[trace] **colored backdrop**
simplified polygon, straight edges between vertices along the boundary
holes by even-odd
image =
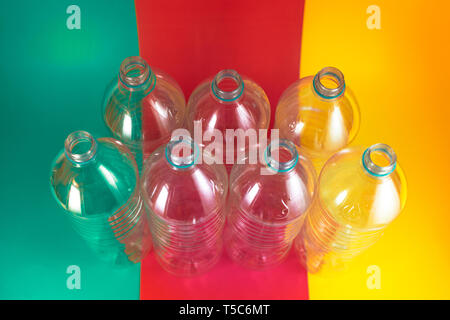
[[[448,231],[450,206],[446,199],[450,190],[448,163],[450,133],[448,122],[450,114],[446,94],[450,88],[447,76],[450,72],[450,44],[447,39],[450,31],[450,4],[446,1],[389,1],[385,0],[357,1],[307,0],[305,7],[301,59],[301,76],[313,74],[325,65],[338,66],[344,73],[346,81],[356,94],[361,108],[361,128],[354,145],[369,145],[379,142],[387,143],[394,148],[408,181],[408,197],[405,210],[392,225],[387,228],[381,240],[354,261],[346,272],[329,276],[309,276],[310,299],[450,299],[450,235]],[[380,289],[368,289],[367,282],[373,271],[369,266],[376,266],[380,276]],[[380,29],[368,29],[367,24],[374,26],[372,5],[379,7]]]
[[[138,54],[137,29],[133,2],[119,1],[3,1],[0,5],[0,82],[1,98],[0,135],[2,149],[0,160],[1,175],[0,206],[0,299],[139,299],[139,265],[123,270],[114,270],[98,261],[74,231],[53,198],[49,186],[50,167],[53,159],[62,148],[67,135],[73,131],[82,129],[101,135],[106,134],[101,118],[100,105],[106,83],[118,72],[119,65],[126,56]],[[67,20],[75,13],[66,9],[74,3],[80,8],[81,29],[68,29]],[[81,289],[69,289],[73,283],[70,277],[76,271],[69,266],[79,266]]]
[[[0,134],[2,146],[0,196],[0,298],[49,298],[176,299],[199,298],[365,299],[450,298],[450,234],[448,230],[450,205],[445,200],[450,190],[448,169],[449,111],[446,94],[450,89],[446,76],[450,73],[450,45],[448,41],[450,5],[445,1],[349,1],[315,0],[278,2],[268,1],[119,1],[21,1],[0,3],[0,83],[1,101]],[[278,268],[265,272],[244,271],[224,257],[217,267],[206,275],[190,279],[174,278],[163,272],[151,255],[140,265],[124,270],[115,270],[99,262],[71,229],[51,195],[48,183],[50,164],[70,132],[81,128],[100,135],[106,134],[101,122],[100,105],[105,85],[118,70],[120,63],[125,57],[140,54],[153,65],[166,71],[178,80],[187,98],[198,82],[224,68],[234,68],[258,82],[268,93],[273,111],[283,89],[300,76],[312,75],[325,66],[335,66],[343,71],[347,83],[357,95],[362,113],[361,130],[354,144],[367,145],[379,142],[389,143],[395,150],[408,179],[408,200],[404,212],[386,231],[381,240],[353,262],[347,270],[330,275],[306,275],[292,256]],[[69,265],[79,266],[81,271],[81,290],[70,290],[67,286]],[[81,29],[68,30],[67,20],[71,14],[65,11],[71,5],[77,5],[81,12]],[[373,270],[378,270],[380,288],[375,288],[369,284]]]
[[[231,68],[251,78],[263,87],[270,100],[273,116],[277,101],[283,90],[299,77],[301,35],[303,12],[303,0],[285,1],[282,6],[274,6],[273,1],[261,0],[242,1],[238,0],[228,1],[167,1],[161,0],[143,1],[137,0],[136,8],[140,53],[150,64],[158,67],[172,75],[180,84],[187,98],[195,87],[202,81],[223,69]],[[289,258],[288,262],[274,269],[261,272],[245,270],[235,265],[224,255],[218,266],[207,274],[190,279],[183,279],[167,274],[157,263],[152,254],[142,263],[141,274],[141,299],[308,299],[306,272],[299,267],[293,256]]]

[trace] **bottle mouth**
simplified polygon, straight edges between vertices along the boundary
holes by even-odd
[[[195,166],[197,162],[199,156],[200,150],[198,145],[189,137],[179,137],[179,138],[172,140],[166,145],[165,150],[165,156],[167,161],[174,167],[178,169],[184,169]]]
[[[299,157],[297,149],[294,144],[290,141],[286,139],[281,139],[278,141],[274,141],[269,144],[266,149],[264,154],[264,158],[266,163],[268,167],[277,172],[287,172],[293,169],[296,165]]]
[[[325,67],[316,74],[313,80],[313,86],[315,91],[321,98],[326,99],[333,99],[337,98],[342,95],[345,90],[345,83],[343,73],[339,69],[332,67]]]
[[[390,174],[395,170],[397,161],[397,157],[393,149],[388,145],[379,143],[371,146],[364,151],[362,158],[362,163],[365,170],[370,174],[376,177],[381,177],[386,176]]]
[[[64,144],[66,157],[71,161],[78,164],[84,163],[90,160],[96,155],[97,145],[96,141],[91,134],[85,131],[75,131],[69,135],[66,139]]]
[[[241,77],[236,70],[227,69],[219,72],[215,77],[212,82],[211,87],[213,93],[215,97],[222,101],[229,102],[236,100],[241,96],[244,90],[244,83]]]
[[[133,56],[125,59],[122,63],[120,67],[119,77],[122,82],[127,86],[132,88],[137,87],[141,85],[148,80],[151,74],[152,74],[151,69],[147,63],[144,59],[138,56]]]

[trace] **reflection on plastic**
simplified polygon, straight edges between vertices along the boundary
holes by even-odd
[[[193,141],[185,137],[186,140],[172,140],[168,144],[157,149],[145,162],[142,180],[142,192],[149,219],[153,237],[156,256],[159,263],[166,271],[179,276],[190,276],[206,272],[218,262],[222,251],[222,232],[225,221],[225,204],[228,188],[228,180],[225,167],[221,164],[208,165],[205,161],[197,163],[199,149]],[[208,157],[205,153],[202,158]]]
[[[191,95],[188,102],[188,109],[186,119],[186,126],[190,132],[192,137],[194,137],[194,122],[199,121],[202,127],[202,136],[205,140],[210,139],[214,140],[214,130],[218,130],[222,133],[224,147],[229,146],[233,143],[235,159],[237,154],[236,150],[237,142],[235,136],[232,141],[225,141],[226,129],[231,129],[235,130],[240,129],[246,130],[253,129],[258,133],[258,129],[268,129],[270,118],[270,104],[264,90],[257,84],[251,80],[241,76],[234,70],[222,70],[213,78],[208,79],[198,85]],[[222,152],[224,158],[222,163],[226,163],[225,159],[226,151]],[[227,171],[231,170],[232,164],[227,164]]]
[[[397,162],[397,158],[394,151],[386,144],[376,144],[364,150],[360,148],[351,148],[342,150],[329,159],[323,168],[319,178],[317,197],[305,220],[304,226],[299,236],[296,240],[296,249],[302,263],[308,271],[314,273],[319,271],[345,267],[347,262],[377,241],[385,229],[398,215],[405,205],[407,192],[406,181],[404,174]]]
[[[118,265],[141,261],[151,249],[152,244],[150,232],[139,189],[139,178],[136,163],[129,149],[117,140],[110,138],[102,138],[96,139],[85,131],[75,131],[66,138],[64,150],[60,152],[53,163],[50,177],[51,189],[57,202],[61,205],[75,230],[89,245],[100,259]]]
[[[303,222],[304,216],[309,209],[315,190],[315,171],[309,160],[298,153],[294,143],[282,139],[278,145],[270,144],[267,149],[266,163],[234,165],[230,177],[229,209],[225,239],[227,251],[232,260],[239,264],[252,269],[260,269],[277,265],[285,259],[291,247],[293,239],[297,236]],[[260,175],[260,169],[261,165],[276,171],[271,175]],[[273,158],[274,152],[270,152],[273,147],[279,148],[277,158]]]
[[[183,125],[185,113],[185,99],[182,91],[177,83],[170,76],[159,70],[150,67],[145,60],[140,57],[128,57],[121,64],[119,75],[113,79],[106,89],[103,104],[103,120],[114,137],[127,145],[135,156],[140,170],[144,159],[159,146],[169,141],[172,131]]]
[[[298,80],[288,87],[282,95],[278,104],[275,117],[275,128],[280,129],[280,137],[293,141],[300,149],[300,153],[306,155],[312,160],[317,172],[319,172],[324,162],[334,153],[347,146],[355,137],[359,129],[360,113],[357,102],[353,94],[344,81],[344,76],[338,69],[331,67],[323,68],[316,76],[309,76]]]

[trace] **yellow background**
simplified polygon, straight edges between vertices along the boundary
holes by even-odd
[[[392,1],[306,0],[304,17],[301,62],[301,77],[314,74],[325,66],[334,66],[343,71],[347,85],[355,91],[361,110],[361,126],[359,134],[353,144],[366,146],[379,142],[387,143],[394,148],[408,181],[408,199],[405,209],[396,221],[388,227],[382,239],[362,255],[353,261],[348,270],[331,275],[308,275],[310,299],[450,299],[450,173],[450,66],[450,1]],[[369,30],[366,23],[370,15],[366,11],[371,4],[380,7],[381,30]],[[381,289],[368,289],[366,283],[369,276],[366,268],[371,265],[377,265],[380,269]]]

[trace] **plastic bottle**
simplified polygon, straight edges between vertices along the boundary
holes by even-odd
[[[266,150],[264,163],[251,164],[249,159],[245,159],[245,164],[237,164],[233,167],[230,178],[229,210],[225,238],[226,248],[231,259],[242,266],[254,269],[260,269],[277,265],[285,259],[291,247],[292,242],[297,235],[302,225],[304,217],[309,208],[313,198],[315,189],[315,171],[310,161],[298,153],[294,144],[287,140],[280,140],[278,145],[275,141],[270,143]]]
[[[107,87],[105,92],[102,111],[104,121],[113,136],[127,145],[134,155],[140,171],[144,159],[159,146],[169,141],[173,130],[182,127],[185,115],[185,100],[184,95],[178,84],[169,75],[155,68],[151,68],[142,57],[128,57],[121,63],[119,75],[115,77]]]
[[[296,240],[296,249],[302,263],[308,271],[314,273],[322,270],[341,269],[346,266],[347,262],[377,241],[387,226],[395,219],[405,206],[407,189],[405,176],[398,163],[395,152],[386,144],[375,144],[365,150],[357,147],[345,149],[332,156],[325,164],[319,177],[317,197],[312,208],[307,215],[300,235]]]
[[[213,78],[209,78],[198,85],[191,95],[188,102],[188,110],[186,118],[186,126],[201,148],[205,146],[216,139],[220,139],[223,144],[223,163],[226,164],[227,170],[230,171],[237,156],[237,149],[239,145],[243,153],[246,147],[245,143],[239,144],[237,135],[229,135],[227,140],[226,129],[241,129],[245,131],[249,129],[254,129],[258,135],[258,129],[268,129],[270,118],[270,103],[263,89],[257,84],[248,78],[242,77],[234,70],[222,70]],[[195,123],[202,126],[198,131],[201,135],[201,142],[195,136]],[[231,150],[230,159],[227,161],[226,148]],[[220,137],[215,133],[215,129],[219,131]],[[237,134],[234,130],[231,134]]]
[[[70,134],[65,141],[64,148],[57,156],[52,165],[50,180],[51,189],[55,199],[63,209],[75,230],[87,243],[94,251],[100,259],[119,265],[141,261],[151,249],[152,242],[148,223],[139,189],[139,178],[136,163],[130,151],[120,142],[111,138],[102,138],[96,139],[87,132],[83,131],[77,131]]]
[[[199,146],[189,138],[185,137],[181,139],[175,138],[166,145],[159,148],[149,157],[145,163],[142,181],[142,192],[150,222],[157,261],[166,271],[179,276],[191,276],[206,272],[216,264],[222,252],[222,233],[225,220],[225,205],[228,187],[228,180],[225,168],[222,164],[207,164],[208,156],[204,154],[200,161]]]
[[[318,173],[326,160],[334,153],[347,146],[355,137],[359,129],[360,119],[360,111],[355,97],[345,82],[342,72],[333,67],[325,67],[314,76],[305,77],[296,81],[285,90],[280,99],[276,111],[274,127],[280,130],[280,138],[285,138],[294,142],[300,149],[300,153],[310,157]]]

